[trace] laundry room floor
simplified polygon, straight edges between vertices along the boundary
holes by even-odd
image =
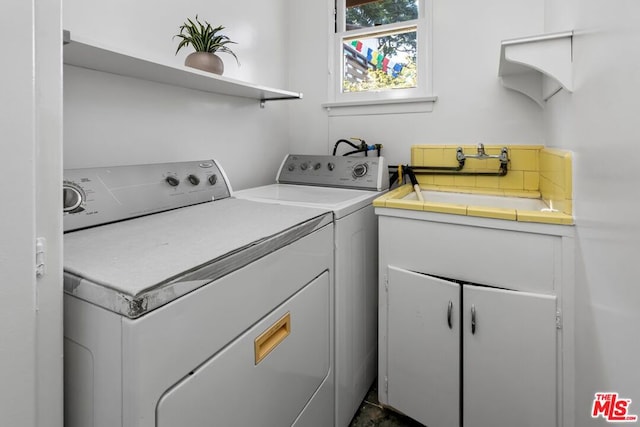
[[[380,405],[377,396],[377,378],[360,406],[360,408],[350,423],[349,427],[424,427],[423,425],[407,417],[385,408]]]

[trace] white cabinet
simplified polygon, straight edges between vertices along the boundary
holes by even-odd
[[[388,266],[387,364],[388,404],[428,426],[460,426],[460,394],[462,389],[463,418],[474,426],[555,426],[556,384],[556,326],[555,322],[556,300],[554,296],[542,295],[457,283]]]
[[[479,218],[472,219],[420,212],[401,214],[394,209],[378,208],[380,233],[379,396],[380,402],[403,413],[430,427],[562,427],[573,427],[573,311],[573,248],[572,227],[537,224],[515,224],[509,221]],[[545,264],[536,268],[537,261]]]
[[[459,426],[460,386],[460,310],[461,292],[458,284],[392,267],[388,268],[388,315],[387,368],[388,399],[387,404],[428,426]]]
[[[556,425],[556,339],[557,331],[555,322],[556,300],[554,296],[527,293],[469,285],[463,285],[462,358],[463,418],[467,425],[479,427],[536,427]]]

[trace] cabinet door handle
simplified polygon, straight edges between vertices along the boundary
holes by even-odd
[[[476,310],[475,305],[472,304],[471,309],[471,330],[472,334],[475,334],[476,328]]]
[[[453,327],[452,322],[452,318],[453,302],[451,301],[448,302],[447,317],[447,322],[450,329],[454,328]]]

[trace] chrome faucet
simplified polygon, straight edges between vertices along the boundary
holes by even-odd
[[[486,153],[485,148],[483,143],[477,143],[477,154],[472,155],[470,154],[464,154],[464,153],[461,147],[457,147],[457,156],[458,162],[468,158],[481,159],[499,159],[501,162],[506,164],[508,161],[508,150],[505,146],[501,149],[501,153],[498,155],[491,155]]]

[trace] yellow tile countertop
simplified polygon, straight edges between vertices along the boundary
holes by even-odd
[[[423,202],[418,199],[411,185],[401,186],[375,200],[373,206],[510,220],[515,221],[569,225],[573,224],[572,152],[536,145],[483,146],[489,156],[487,158],[470,156],[463,165],[465,174],[441,173],[443,167],[450,168],[460,164],[457,155],[460,150],[464,153],[475,153],[479,147],[464,145],[421,145],[411,146],[411,167],[424,168],[422,173],[416,172],[416,178],[422,190]],[[500,176],[486,172],[498,172],[499,160],[495,158],[505,147],[508,154],[507,174]]]
[[[373,205],[379,207],[402,209],[461,215],[528,222],[569,225],[573,224],[573,216],[551,208],[545,203],[538,192],[524,191],[520,194],[516,191],[511,191],[504,193],[466,189],[462,192],[444,191],[434,186],[425,186],[421,188],[424,201],[419,201],[413,188],[410,184],[405,184],[385,194],[374,200]]]

